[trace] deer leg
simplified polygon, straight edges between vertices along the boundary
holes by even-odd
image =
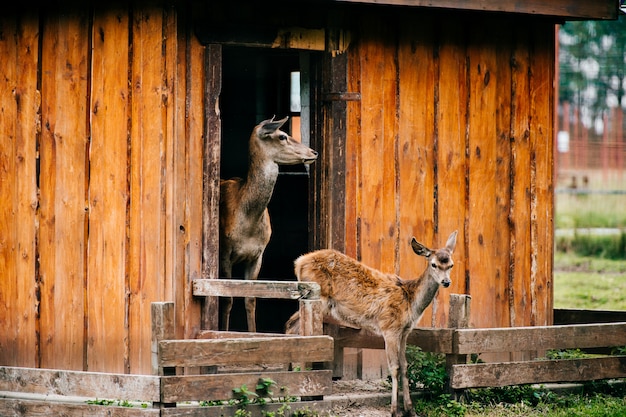
[[[399,358],[399,340],[392,336],[383,335],[385,342],[385,349],[388,365],[389,372],[392,380],[391,410],[391,417],[397,417],[398,389]]]
[[[407,341],[410,330],[403,333],[401,337],[399,349],[399,356],[400,372],[402,380],[403,402],[405,415],[416,416],[416,414],[413,408],[412,401],[410,395],[409,382],[407,374],[406,346]]]
[[[256,297],[245,297],[245,304],[248,328],[248,332],[256,332]],[[261,266],[262,256],[259,256],[256,260],[251,263],[246,265],[245,274],[244,276],[246,280],[256,280],[259,274]]]
[[[221,307],[221,318],[223,330],[228,331],[229,329],[229,320],[232,307],[233,303],[233,297],[221,297],[220,299],[223,304]],[[232,279],[232,266],[227,259],[221,259],[220,263],[223,270],[222,274],[224,278],[228,279]]]

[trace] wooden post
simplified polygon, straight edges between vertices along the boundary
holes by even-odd
[[[448,327],[456,329],[469,327],[469,322],[471,302],[471,296],[462,294],[451,294],[450,297],[449,312]],[[451,375],[452,366],[456,364],[463,364],[467,363],[467,355],[462,355],[456,354],[457,350],[456,343],[456,338],[453,339],[452,353],[446,355],[446,369],[449,375]],[[452,389],[452,382],[450,379],[448,387],[448,390],[453,399],[458,399],[462,394],[462,390],[456,390]]]
[[[175,339],[175,307],[173,302],[152,302],[151,307],[152,345],[151,344],[152,363],[153,374],[161,376],[175,375],[176,371],[175,367],[171,367],[163,368],[159,366],[158,349],[159,342],[162,340],[168,340]],[[161,400],[158,404],[158,408],[173,408],[177,404],[163,403]]]

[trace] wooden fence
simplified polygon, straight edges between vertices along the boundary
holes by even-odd
[[[289,364],[329,363],[345,347],[384,348],[382,338],[361,330],[334,326],[331,337],[323,336],[318,287],[312,283],[264,281],[197,280],[194,284],[194,294],[202,296],[231,296],[254,295],[258,297],[300,299],[302,331],[310,335],[293,335],[207,331],[203,332],[200,339],[173,339],[176,320],[174,304],[170,302],[152,303],[153,364],[154,376],[6,367],[0,367],[0,416],[40,415],[129,416],[159,415],[164,416],[216,416],[234,413],[234,406],[201,407],[200,400],[229,400],[236,397],[232,389],[244,386],[255,387],[261,378],[270,378],[276,382],[275,397],[298,396],[302,401],[290,403],[292,410],[308,407],[317,410],[331,408],[327,396],[332,393],[332,370],[289,371]],[[602,356],[582,359],[560,360],[537,360],[487,363],[467,363],[471,354],[529,351],[541,352],[550,349],[588,348],[626,346],[626,322],[509,328],[467,329],[470,297],[452,295],[449,328],[437,329],[416,329],[410,334],[409,343],[419,346],[424,350],[446,354],[450,381],[450,389],[457,392],[466,388],[554,382],[574,382],[626,377],[626,356]],[[256,415],[260,415],[262,407],[268,411],[279,407],[281,402],[248,408]],[[117,399],[106,406],[93,404],[96,399]]]

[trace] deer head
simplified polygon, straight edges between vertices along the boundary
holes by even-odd
[[[265,157],[280,165],[311,164],[317,159],[317,152],[302,144],[280,129],[284,123],[288,120],[288,116],[280,120],[275,121],[273,117],[260,123],[253,131],[250,143],[250,150],[251,156],[258,152],[264,153]]]
[[[449,287],[451,283],[450,276],[450,271],[454,264],[451,256],[455,248],[456,244],[457,231],[454,231],[448,238],[445,247],[435,251],[427,247],[419,242],[413,237],[411,241],[412,248],[416,254],[428,258],[429,264],[429,275],[438,283],[444,287]]]

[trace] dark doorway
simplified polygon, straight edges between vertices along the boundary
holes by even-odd
[[[223,47],[222,90],[220,97],[220,109],[222,124],[221,163],[221,178],[246,177],[248,161],[248,141],[254,125],[273,116],[279,119],[289,114],[290,120],[282,129],[309,146],[309,136],[306,126],[308,107],[294,108],[291,97],[294,75],[299,75],[303,64],[308,62],[308,53],[289,50],[237,47]],[[293,260],[308,250],[309,171],[304,165],[282,167],[269,207],[272,226],[272,236],[265,253],[259,279],[284,280],[295,280],[293,269]],[[297,308],[297,302],[286,300],[274,300],[258,299],[257,304],[257,332],[282,332],[286,321]],[[243,299],[235,299],[231,316],[230,329],[235,330],[247,330]],[[241,270],[234,268],[233,277],[243,277]],[[300,127],[304,119],[305,129]]]

